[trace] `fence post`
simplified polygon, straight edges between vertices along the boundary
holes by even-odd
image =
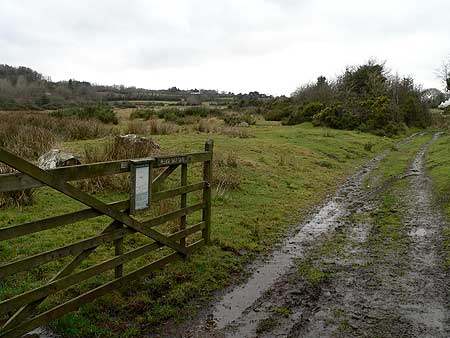
[[[187,179],[188,179],[187,174],[187,165],[188,164],[184,163],[181,166],[181,185],[182,187],[186,186],[188,182]],[[181,199],[180,208],[182,209],[187,207],[187,193],[183,193],[182,195],[181,193]],[[186,221],[187,215],[182,215],[180,221],[180,230],[182,230],[186,229]],[[186,246],[186,239],[185,237],[180,240],[180,244],[183,246]]]
[[[205,182],[207,182],[206,186],[203,190],[203,200],[205,204],[203,211],[202,218],[205,223],[205,227],[202,232],[203,239],[205,240],[205,244],[209,245],[211,244],[211,240],[210,236],[211,232],[211,195],[212,173],[212,167],[213,145],[213,140],[209,138],[205,144],[205,151],[211,153],[211,160],[205,161],[203,169],[203,178]]]

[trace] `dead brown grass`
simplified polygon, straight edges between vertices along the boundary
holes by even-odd
[[[223,153],[217,152],[215,153],[213,163],[213,170],[214,174],[212,182],[213,187],[215,187],[216,193],[218,195],[222,195],[228,190],[236,190],[240,188],[241,182],[241,177],[239,169],[241,162],[236,152],[231,152]]]
[[[145,135],[149,133],[149,128],[147,124],[143,121],[137,120],[131,120],[127,122],[127,124],[125,130],[124,130],[126,134],[130,134]]]
[[[83,161],[85,163],[93,163],[124,159],[148,157],[159,153],[159,146],[150,144],[152,143],[139,143],[141,142],[131,143],[125,142],[118,136],[117,136],[100,146],[93,146],[84,148]],[[96,193],[108,190],[112,190],[120,192],[126,192],[130,191],[130,179],[128,174],[121,174],[119,175],[113,175],[96,177],[79,181],[79,186],[85,191],[92,193]]]
[[[95,120],[82,120],[74,118],[63,118],[51,117],[47,113],[39,112],[0,112],[0,146],[29,161],[34,161],[43,154],[56,146],[60,141],[84,139],[93,139],[105,136],[112,132],[112,128]],[[33,190],[22,191],[0,194],[0,207],[4,206],[13,205],[21,206],[31,204],[33,200]],[[11,173],[15,170],[0,163],[0,174]]]
[[[166,122],[159,119],[153,118],[152,118],[148,120],[148,124],[151,136],[152,135],[167,135],[174,134],[180,132],[180,127],[176,124],[172,122]]]

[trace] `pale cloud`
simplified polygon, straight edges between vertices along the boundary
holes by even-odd
[[[388,67],[394,72],[412,76],[426,87],[439,86],[434,71],[449,52],[450,21],[445,17],[450,11],[450,3],[442,0],[414,1],[381,0],[376,2],[350,0],[334,1],[291,0],[243,1],[167,0],[99,1],[1,0],[0,5],[0,63],[29,66],[57,80],[72,78],[107,84],[122,84],[150,88],[165,88],[174,85],[185,88],[211,88],[241,92],[253,90],[274,94],[289,94],[300,84],[311,81],[321,74],[331,77],[342,71],[348,65],[361,63],[372,57],[387,61]]]

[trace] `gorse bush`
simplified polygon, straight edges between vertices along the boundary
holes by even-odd
[[[313,116],[312,121],[314,126],[324,126],[336,129],[354,129],[358,126],[358,122],[350,112],[346,111],[339,105],[336,105],[325,108]]]
[[[154,110],[150,109],[140,109],[133,111],[130,115],[130,119],[142,119],[147,120],[151,118],[152,117],[157,116],[157,114]]]
[[[278,98],[273,100],[265,105],[264,117],[268,120],[277,120],[289,125],[310,122],[317,126],[322,126],[339,129],[357,129],[383,135],[393,135],[403,131],[408,127],[425,127],[431,124],[431,116],[427,105],[427,101],[420,87],[416,86],[411,78],[402,78],[390,75],[383,64],[372,60],[363,65],[347,68],[345,72],[329,83],[324,76],[318,78],[316,83],[300,87],[294,92],[290,98]]]
[[[226,124],[230,126],[237,126],[243,123],[245,123],[249,125],[254,125],[256,124],[256,120],[254,116],[248,113],[243,113],[245,114],[236,114],[224,115],[223,119],[225,123]]]
[[[183,124],[192,123],[197,121],[201,118],[205,118],[209,116],[220,116],[222,112],[217,108],[212,108],[204,106],[194,106],[183,109],[177,108],[175,107],[163,108],[157,111],[156,112],[158,117],[167,121],[174,122],[178,124]]]
[[[281,97],[280,98],[276,98],[267,103],[263,112],[263,115],[266,120],[273,121],[282,121],[287,119],[293,114],[297,111],[298,107],[293,104],[293,100],[289,98]]]
[[[58,117],[75,117],[81,119],[95,119],[104,123],[109,123],[118,124],[118,119],[115,112],[110,106],[104,105],[83,105],[85,106],[80,106],[62,109],[50,113],[51,116]]]
[[[314,116],[321,112],[325,107],[322,103],[318,102],[311,102],[303,106],[299,107],[291,113],[283,123],[288,125],[292,125],[299,124],[305,122],[309,122],[313,120]]]

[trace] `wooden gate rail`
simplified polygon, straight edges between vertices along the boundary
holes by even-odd
[[[179,257],[186,257],[201,245],[210,243],[211,211],[211,191],[213,144],[212,140],[207,140],[204,152],[172,156],[159,156],[138,160],[150,163],[149,169],[166,167],[157,177],[150,181],[151,203],[174,197],[180,196],[180,208],[141,222],[129,214],[133,202],[129,199],[110,203],[104,203],[67,182],[102,176],[126,173],[132,170],[131,160],[124,160],[43,170],[0,148],[0,161],[16,169],[17,173],[0,175],[0,192],[8,192],[48,186],[84,204],[90,208],[21,224],[0,228],[0,242],[102,216],[109,216],[113,220],[100,234],[54,249],[0,265],[0,280],[12,275],[72,255],[72,260],[44,285],[11,297],[0,302],[0,316],[9,316],[9,319],[0,330],[0,337],[18,337],[91,301],[163,266]],[[114,279],[89,291],[52,308],[42,313],[38,313],[38,306],[49,296],[112,269],[114,270]],[[123,276],[123,264],[165,246],[171,248],[174,252]],[[84,269],[74,272],[99,246],[113,242],[116,256]],[[126,252],[123,249],[123,237],[139,232],[154,241]],[[203,162],[203,181],[187,184],[187,165],[196,162]],[[180,187],[160,191],[161,184],[181,165]],[[173,220],[179,220],[179,230],[168,236],[152,228]],[[203,190],[202,201],[193,205],[187,206],[187,193]],[[186,216],[202,209],[202,221],[194,225],[187,226]],[[186,246],[186,238],[202,230],[202,238],[191,244]]]

